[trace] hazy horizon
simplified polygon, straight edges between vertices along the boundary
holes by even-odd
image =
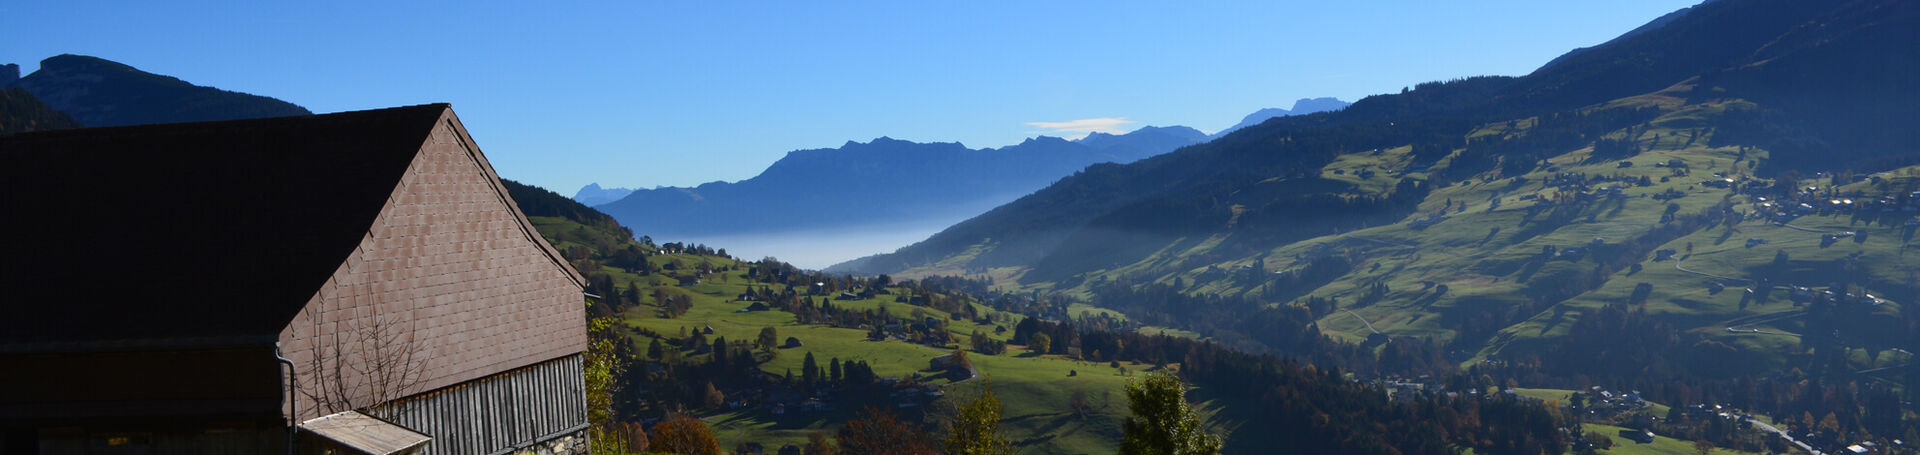
[[[1242,2],[1183,8],[1144,3],[1043,3],[1009,7],[967,4],[641,4],[477,5],[451,9],[429,4],[19,3],[0,4],[0,25],[13,32],[0,60],[33,71],[41,59],[64,53],[92,55],[201,85],[280,98],[320,113],[442,102],[453,103],[503,177],[569,193],[592,181],[611,187],[685,186],[749,178],[788,151],[827,147],[883,136],[919,142],[960,142],[973,147],[999,147],[1041,134],[1058,136],[1173,124],[1215,131],[1260,108],[1289,106],[1295,99],[1329,96],[1351,101],[1423,82],[1486,74],[1523,75],[1572,48],[1596,45],[1668,12],[1697,3],[1690,0],[1566,3],[1483,0],[1473,4],[1305,4]]]

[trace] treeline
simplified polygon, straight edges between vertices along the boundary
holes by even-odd
[[[1399,453],[1456,453],[1467,447],[1481,453],[1563,453],[1572,441],[1562,430],[1572,423],[1553,408],[1515,398],[1466,394],[1422,393],[1390,399],[1384,390],[1349,379],[1336,364],[1344,358],[1322,355],[1304,362],[1289,358],[1238,352],[1212,342],[1128,332],[1078,330],[1070,323],[1053,323],[1029,318],[1016,326],[1013,342],[1017,344],[1045,337],[1052,353],[1080,353],[1088,360],[1130,361],[1161,365],[1180,363],[1180,373],[1207,394],[1225,398],[1222,416],[1257,423],[1228,441],[1230,445],[1285,444],[1289,451],[1304,453],[1394,454]],[[1344,361],[1359,357],[1361,351],[1350,351]]]
[[[1643,398],[1679,408],[1695,404],[1722,405],[1770,417],[1797,434],[1815,434],[1814,442],[1915,440],[1920,437],[1916,417],[1902,407],[1920,382],[1920,368],[1909,366],[1891,375],[1900,385],[1845,371],[1847,349],[1826,336],[1808,335],[1810,353],[1797,357],[1814,372],[1792,367],[1782,373],[1766,374],[1769,365],[1756,354],[1746,353],[1701,334],[1680,330],[1647,314],[1644,308],[1614,303],[1581,316],[1563,337],[1550,340],[1541,353],[1471,367],[1467,374],[1493,384],[1520,383],[1536,387],[1578,389],[1599,386],[1609,390],[1638,390]],[[1691,438],[1706,438],[1721,446],[1760,450],[1739,436],[1709,431],[1704,427],[1684,430],[1670,415],[1662,433]],[[1904,304],[1902,310],[1905,320],[1920,320],[1920,305]]]

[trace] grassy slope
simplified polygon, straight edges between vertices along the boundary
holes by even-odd
[[[1108,365],[1065,359],[1058,356],[1030,356],[1022,346],[1014,346],[998,357],[971,353],[976,367],[990,379],[1005,408],[1003,430],[1027,453],[1111,453],[1120,439],[1120,421],[1127,409],[1120,390],[1127,377]],[[683,328],[690,331],[708,326],[730,340],[752,340],[763,327],[774,327],[781,338],[797,337],[804,346],[782,350],[775,360],[761,365],[761,370],[772,375],[798,374],[806,353],[812,352],[823,370],[830,358],[866,360],[880,377],[897,377],[925,370],[928,360],[948,351],[897,341],[867,342],[865,330],[798,324],[792,314],[779,311],[739,313],[750,304],[731,300],[749,286],[764,287],[765,283],[751,282],[739,271],[715,274],[697,285],[680,287],[670,278],[658,275],[642,276],[605,268],[623,290],[628,283],[638,283],[644,296],[657,286],[693,296],[692,310],[676,319],[660,318],[652,305],[631,309],[620,316],[627,325],[673,336]],[[834,411],[776,417],[764,408],[752,408],[704,416],[726,448],[743,441],[759,442],[772,449],[785,444],[804,445],[808,434],[819,430],[831,436],[843,422],[853,419],[861,403],[836,403]],[[946,312],[894,302],[891,295],[880,295],[873,299],[831,302],[837,307],[869,309],[883,307],[902,316],[919,312],[944,319]],[[997,322],[1004,320],[1009,332],[994,335],[994,325],[977,325],[971,321],[951,321],[951,328],[961,340],[975,329],[1003,341],[1010,337],[1015,316],[980,308]],[[738,264],[726,258],[675,254],[651,257],[654,264],[678,260],[688,269],[704,263],[717,269]],[[558,217],[530,217],[542,233],[577,232],[579,224]],[[1085,392],[1094,408],[1087,417],[1077,417],[1067,412],[1067,401],[1077,392]],[[955,387],[943,401],[969,396],[973,384]],[[1122,366],[1131,372],[1144,371],[1151,366],[1129,363]],[[873,398],[873,405],[890,406],[894,403],[883,395]],[[562,249],[579,244],[562,239],[554,244]],[[636,344],[644,348],[649,341],[635,333]],[[1087,306],[1076,311],[1112,312]],[[946,383],[944,377],[923,381],[934,384]]]
[[[1538,202],[1519,198],[1529,195],[1550,196],[1555,190],[1542,184],[1553,172],[1540,167],[1518,182],[1493,172],[1431,192],[1414,217],[1454,204],[1447,221],[1419,230],[1404,222],[1305,240],[1266,250],[1265,269],[1278,272],[1303,266],[1316,254],[1356,249],[1368,257],[1357,270],[1308,294],[1341,299],[1341,307],[1367,319],[1374,328],[1395,336],[1457,337],[1443,322],[1483,312],[1496,313],[1528,301],[1520,291],[1531,283],[1591,271],[1595,262],[1552,260],[1537,268],[1521,266],[1545,246],[1583,246],[1597,237],[1614,243],[1640,235],[1657,224],[1668,202],[1678,204],[1683,215],[1720,203],[1731,191],[1702,186],[1719,171],[1735,178],[1750,177],[1756,162],[1768,159],[1766,150],[1750,150],[1742,161],[1736,147],[1710,148],[1711,131],[1699,128],[1730,106],[1748,104],[1738,100],[1688,104],[1676,95],[1687,88],[1681,85],[1667,91],[1617,100],[1598,107],[1659,107],[1664,114],[1636,137],[1646,151],[1630,159],[1634,167],[1618,169],[1616,160],[1590,160],[1590,147],[1549,158],[1558,171],[1649,178],[1657,183],[1648,187],[1628,187],[1624,201],[1598,204],[1566,226],[1522,224],[1526,208]],[[1799,341],[1788,335],[1729,334],[1723,323],[1737,318],[1798,310],[1777,294],[1770,302],[1740,308],[1742,282],[1726,281],[1728,292],[1708,294],[1709,278],[1675,269],[1673,260],[1654,262],[1649,256],[1638,273],[1617,272],[1607,283],[1482,340],[1464,340],[1482,348],[1473,360],[1560,333],[1584,310],[1624,300],[1638,282],[1654,284],[1647,309],[1681,328],[1707,333],[1739,348],[1777,354],[1773,361],[1784,362],[1784,351]],[[1747,221],[1730,230],[1716,227],[1681,238],[1660,247],[1681,250],[1691,241],[1696,252],[1684,262],[1690,270],[1743,278],[1784,249],[1797,271],[1820,272],[1842,257],[1856,255],[1878,283],[1905,283],[1905,272],[1920,268],[1920,255],[1901,254],[1913,244],[1899,239],[1894,226],[1850,224],[1847,216],[1807,216],[1793,224],[1818,231],[1867,230],[1874,233],[1866,243],[1841,242],[1822,248],[1817,233]],[[1216,252],[1226,233],[1203,239],[1181,239],[1138,262],[1088,273],[1085,282],[1066,288],[1057,283],[1016,284],[1022,267],[990,269],[1000,290],[1055,291],[1086,297],[1086,283],[1126,276],[1146,276],[1165,284],[1179,278],[1192,294],[1237,294],[1255,291],[1233,279],[1203,280],[1206,265],[1182,270],[1174,267],[1185,259]],[[1321,177],[1354,184],[1355,194],[1379,194],[1392,188],[1399,178],[1425,176],[1419,173],[1395,176],[1387,172],[1405,166],[1407,147],[1345,154],[1322,170]],[[1364,323],[1346,312],[1334,312],[1319,320],[1321,331],[1356,342],[1370,334]],[[1362,307],[1351,306],[1366,285],[1379,280],[1393,289],[1384,301]],[[1532,120],[1487,125],[1472,135],[1525,133]],[[1916,185],[1913,167],[1883,174],[1891,179],[1890,192]],[[1651,164],[1684,159],[1692,173],[1661,182],[1672,170]],[[1220,269],[1233,270],[1256,261],[1257,254],[1213,262]],[[944,262],[898,275],[921,276],[948,272]],[[1649,197],[1672,188],[1689,194],[1673,202]],[[1883,189],[1857,182],[1841,189],[1876,193]],[[1737,211],[1752,211],[1748,197],[1732,196]],[[1743,247],[1747,237],[1767,238],[1770,243],[1753,249]],[[1425,283],[1448,284],[1449,293],[1437,296]],[[1367,180],[1356,175],[1362,169],[1379,171]],[[1892,315],[1895,305],[1878,309],[1880,315]],[[1625,130],[1608,135],[1624,138]],[[1825,286],[1818,281],[1798,285]]]
[[[976,368],[988,375],[1006,407],[1004,426],[1010,437],[1037,453],[1092,453],[1112,451],[1119,438],[1117,417],[1124,412],[1124,402],[1117,397],[1125,377],[1106,365],[1062,359],[1055,356],[1030,357],[1018,346],[1005,355],[972,355]],[[909,375],[927,367],[927,361],[948,351],[897,341],[868,341],[863,330],[797,324],[791,314],[778,311],[738,313],[749,304],[729,300],[744,290],[749,281],[736,272],[687,288],[695,297],[692,311],[675,319],[662,319],[648,311],[629,311],[624,316],[627,324],[669,334],[711,326],[717,335],[733,340],[751,340],[763,327],[775,327],[781,337],[797,337],[805,346],[783,350],[777,359],[761,365],[762,371],[776,375],[799,371],[806,353],[811,352],[823,366],[831,358],[866,360],[881,377]],[[850,418],[857,405],[840,405],[836,411],[817,416],[776,418],[763,408],[713,415],[717,433],[729,447],[737,440],[760,442],[774,448],[787,443],[802,444],[810,431],[831,431]],[[891,295],[875,299],[833,302],[837,307],[876,308],[884,305],[897,315],[920,311],[935,317],[946,317],[945,312],[890,302]],[[1088,393],[1096,408],[1093,418],[1077,419],[1066,413],[1066,403],[1075,391]],[[955,335],[969,335],[975,327],[971,321],[953,321]],[[1135,364],[1126,367],[1137,372],[1147,367]],[[983,326],[981,332],[992,334],[992,326]],[[926,383],[945,383],[946,379],[931,379]],[[996,336],[1004,340],[1011,332]]]
[[[1689,455],[1697,453],[1692,442],[1674,439],[1664,436],[1656,435],[1653,444],[1640,444],[1620,436],[1617,433],[1625,428],[1606,425],[1588,424],[1583,427],[1588,431],[1596,431],[1604,433],[1613,440],[1613,447],[1600,453],[1615,455]],[[1725,455],[1733,455],[1749,453],[1719,448],[1714,448],[1711,453]]]

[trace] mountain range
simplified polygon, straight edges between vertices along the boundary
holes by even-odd
[[[71,117],[82,125],[92,127],[273,117],[312,114],[307,109],[278,99],[194,85],[177,78],[145,72],[127,65],[91,56],[64,54],[42,60],[37,71],[20,78],[18,64],[0,66],[0,88],[20,88],[46,105]]]
[[[702,241],[719,237],[734,239],[734,244],[803,231],[813,238],[781,243],[818,243],[848,233],[864,238],[863,248],[891,248],[870,235],[873,230],[914,231],[924,235],[1018,197],[1096,163],[1128,163],[1210,140],[1210,136],[1185,126],[1147,127],[1123,134],[1094,133],[1074,141],[1044,135],[1007,147],[975,149],[956,143],[919,143],[882,137],[865,143],[850,141],[838,148],[792,151],[755,177],[736,182],[715,182],[692,187],[668,187],[638,190],[601,188],[596,182],[580,189],[573,198],[608,213],[636,231],[661,239]],[[1278,116],[1337,109],[1346,105],[1332,97],[1298,101],[1294,110],[1268,109],[1247,117],[1245,124]],[[850,257],[844,250],[834,260],[792,256],[790,247],[773,247],[786,260],[822,266]]]
[[[831,271],[902,276],[961,275],[990,281],[1002,291],[1055,293],[1118,309],[1147,323],[1171,326],[1249,349],[1284,349],[1291,339],[1267,324],[1301,308],[1315,320],[1312,329],[1355,341],[1404,336],[1432,339],[1465,360],[1540,355],[1578,347],[1561,343],[1582,318],[1612,304],[1638,303],[1651,320],[1736,352],[1673,368],[1728,368],[1698,373],[1710,377],[1784,366],[1806,353],[1735,331],[1741,318],[1771,316],[1783,321],[1777,331],[1800,333],[1794,305],[1756,303],[1722,287],[1752,285],[1764,303],[1770,286],[1832,286],[1910,302],[1920,297],[1915,260],[1896,255],[1913,236],[1908,213],[1895,211],[1919,185],[1920,136],[1910,124],[1920,117],[1920,40],[1915,40],[1919,5],[1891,0],[1769,2],[1720,0],[1684,9],[1598,46],[1576,50],[1523,77],[1485,76],[1422,84],[1400,93],[1367,97],[1338,112],[1265,121],[1214,140],[1132,163],[1097,165],[901,249],[833,266]],[[1806,231],[1733,222],[1781,215],[1774,199],[1834,208],[1802,220]],[[1688,273],[1659,251],[1693,250],[1705,244],[1719,279]],[[1886,232],[1841,248],[1818,236],[1869,229]],[[1911,347],[1915,342],[1895,329],[1851,342]],[[1843,323],[1892,327],[1886,308]],[[1867,213],[1839,207],[1838,195],[1878,201]],[[1615,374],[1570,364],[1582,374]],[[1820,176],[1812,191],[1795,183]],[[1744,248],[1732,236],[1755,236]],[[1671,358],[1692,358],[1677,347]]]
[[[1350,104],[1331,97],[1305,98],[1296,101],[1291,109],[1281,108],[1264,108],[1246,116],[1238,123],[1211,135],[1183,126],[1160,127],[1147,126],[1126,134],[1116,134],[1093,132],[1082,138],[1073,141],[1117,158],[1128,157],[1147,157],[1189,145],[1207,141],[1248,126],[1254,125],[1272,118],[1294,115],[1303,115],[1341,109]],[[598,206],[622,199],[637,190],[626,188],[603,188],[597,183],[590,183],[576,192],[572,199],[589,206]]]

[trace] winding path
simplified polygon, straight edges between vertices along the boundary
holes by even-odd
[[[1416,244],[1402,243],[1376,239],[1366,237],[1347,235],[1349,234],[1342,234],[1342,237],[1391,245],[1396,246],[1413,248],[1418,249],[1420,245]]]
[[[1771,425],[1752,418],[1747,418],[1747,421],[1756,427],[1768,432],[1774,433],[1783,438],[1795,446],[1807,452],[1817,455],[1823,454],[1809,445],[1794,439],[1786,432]]]
[[[1723,276],[1702,272],[1692,270],[1684,268],[1682,264],[1683,260],[1681,259],[1675,259],[1674,263],[1675,269],[1684,272],[1704,276],[1725,280],[1734,281],[1742,283],[1747,283],[1751,280],[1740,278]]]
[[[1343,309],[1341,310],[1361,321],[1372,333],[1377,334],[1382,333],[1376,329],[1363,317],[1355,313],[1350,310]]]

